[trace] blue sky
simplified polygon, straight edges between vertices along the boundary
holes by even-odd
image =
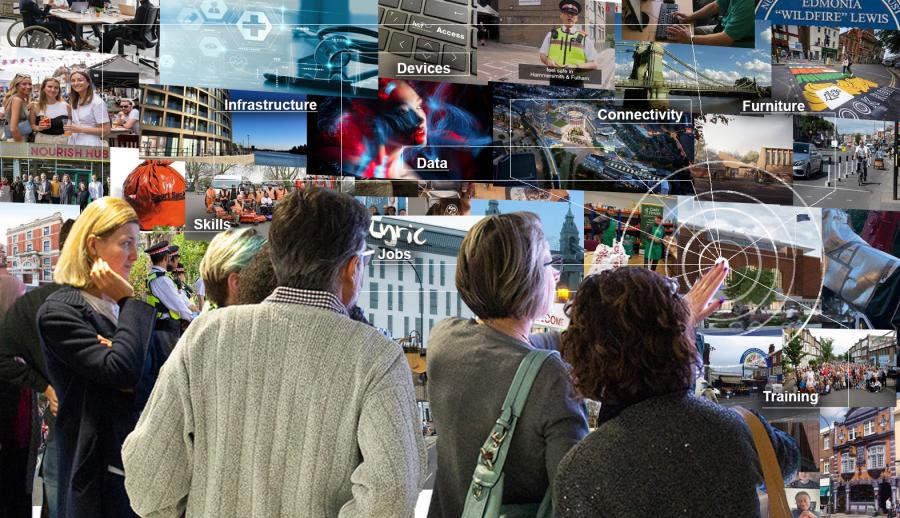
[[[740,48],[679,44],[665,44],[666,51],[692,67],[696,62],[700,71],[712,79],[729,84],[742,77],[753,77],[762,85],[771,85],[771,34],[768,23],[756,20],[756,39],[755,48]],[[617,52],[616,59],[617,77],[627,77],[631,71],[633,60],[630,52]],[[668,79],[684,79],[684,77],[670,70],[664,70],[664,76]],[[616,25],[617,40],[621,41],[621,25]],[[617,23],[620,23],[619,18],[617,14]]]
[[[563,202],[544,202],[499,200],[499,209],[501,213],[507,213],[519,211],[528,211],[537,214],[542,221],[545,235],[552,247],[558,246],[559,236],[570,204]],[[573,191],[569,191],[572,196],[571,210],[574,216],[574,221],[579,230],[579,239],[583,239],[583,193]],[[472,200],[470,215],[475,216],[484,216],[490,200]]]
[[[293,112],[280,113],[268,112],[257,113],[249,112],[233,112],[232,116],[233,136],[234,140],[246,146],[248,134],[250,143],[258,148],[287,150],[294,146],[307,144],[307,113]],[[229,90],[230,101],[241,99],[250,102],[267,100],[274,101],[289,101],[294,98],[298,103],[306,100],[306,96],[291,94],[237,90]]]

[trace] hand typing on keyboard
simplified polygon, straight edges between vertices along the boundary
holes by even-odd
[[[669,42],[680,43],[690,43],[692,34],[690,26],[691,16],[681,12],[673,12],[670,16],[666,30],[666,38]],[[661,19],[659,23],[664,23]]]

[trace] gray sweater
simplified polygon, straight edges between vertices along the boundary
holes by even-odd
[[[162,369],[148,405],[123,447],[126,486],[133,509],[142,517],[178,517],[186,507],[187,517],[411,517],[423,481],[426,456],[416,408],[410,369],[400,347],[373,328],[326,309],[268,301],[258,305],[228,307],[209,312],[193,322]]]
[[[519,364],[532,347],[546,349],[557,348],[559,337],[558,333],[532,335],[531,346],[471,320],[451,318],[438,323],[431,332],[427,357],[430,399],[437,435],[438,469],[428,517],[458,518],[461,514],[477,460],[479,450],[500,414],[502,404]],[[588,433],[585,408],[575,398],[567,376],[567,367],[555,354],[545,361],[535,381],[510,445],[505,467],[504,503],[539,503],[555,475],[558,464],[567,451]]]
[[[682,393],[648,399],[625,408],[616,417],[601,425],[568,453],[560,465],[554,486],[557,518],[699,517],[730,516],[745,518],[759,517],[760,507],[756,488],[763,483],[763,476],[749,428],[737,413],[708,401]],[[799,469],[800,451],[793,438],[765,423],[785,478]]]

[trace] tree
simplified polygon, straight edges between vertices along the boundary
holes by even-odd
[[[820,357],[823,363],[832,362],[835,358],[833,346],[833,339],[829,338],[821,338],[820,341]]]
[[[799,379],[796,374],[798,368],[803,360],[807,355],[807,353],[803,351],[803,345],[799,334],[795,333],[784,346],[782,350],[782,361],[787,364],[793,367],[793,371],[795,374],[795,379],[798,386],[799,386]]]
[[[298,178],[303,170],[301,167],[283,166],[266,166],[264,176],[265,180],[288,182],[292,182]]]
[[[216,175],[224,174],[237,165],[233,163],[212,163],[197,161],[189,161],[185,163],[185,180],[193,185],[195,190],[205,189]]]
[[[755,304],[759,306],[766,306],[775,299],[775,276],[773,271],[768,269],[758,269],[751,267],[744,266],[735,268],[726,279],[725,294],[732,300],[737,299]]]
[[[717,114],[706,114],[694,117],[696,140],[702,142],[703,140],[703,134],[706,124],[718,124],[727,125],[736,118],[729,116]]]
[[[882,30],[877,33],[877,39],[881,42],[882,46],[894,54],[900,53],[900,31],[896,31]]]

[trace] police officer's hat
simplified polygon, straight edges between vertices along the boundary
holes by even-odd
[[[580,3],[576,0],[561,0],[559,3],[559,7],[560,11],[569,12],[572,14],[580,14],[582,8]]]
[[[161,259],[166,256],[170,253],[169,249],[169,245],[168,241],[161,241],[145,249],[145,253],[149,255],[152,262],[157,262]]]
[[[173,245],[168,246],[169,254],[169,255],[178,257],[179,256],[180,256],[179,252],[180,248],[178,245]]]
[[[183,263],[181,263],[179,262],[175,268],[174,271],[176,273],[185,273],[185,269]]]

